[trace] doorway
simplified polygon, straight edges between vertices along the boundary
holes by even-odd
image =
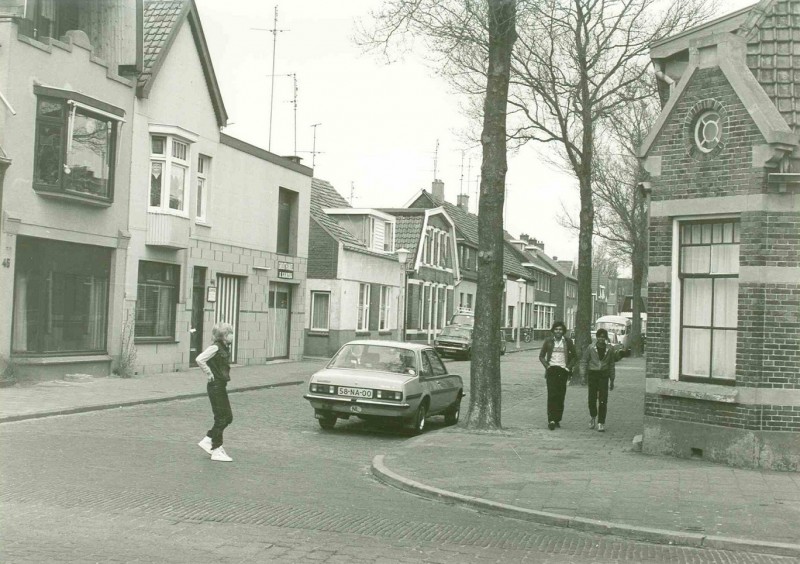
[[[207,269],[203,267],[194,267],[193,273],[191,321],[190,346],[190,366],[197,366],[196,359],[203,349],[204,321],[205,290],[206,274]]]
[[[266,347],[268,359],[289,358],[289,343],[291,312],[292,286],[287,284],[277,283],[270,283],[268,302],[270,320],[267,325]]]
[[[238,323],[239,305],[240,277],[219,274],[217,277],[217,297],[215,318],[215,322],[226,322],[232,324],[234,331],[234,337],[230,347],[231,355],[231,363],[237,363],[238,341]]]

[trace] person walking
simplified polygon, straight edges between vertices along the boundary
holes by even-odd
[[[227,385],[230,379],[230,347],[234,333],[232,325],[222,322],[215,325],[212,330],[213,344],[203,351],[196,359],[197,364],[208,377],[207,390],[214,418],[213,426],[198,444],[205,451],[211,455],[211,460],[218,461],[231,462],[232,458],[227,454],[223,446],[223,431],[233,420],[232,412],[227,391]]]
[[[552,336],[544,340],[539,356],[539,360],[546,369],[545,374],[547,386],[547,413],[548,427],[551,431],[560,426],[563,414],[567,383],[573,368],[579,360],[574,344],[566,335],[566,327],[564,323],[556,320],[551,329]]]
[[[601,328],[596,331],[596,342],[587,346],[583,353],[581,360],[581,368],[587,376],[588,386],[588,404],[590,415],[590,430],[596,427],[599,432],[604,432],[607,412],[608,391],[614,389],[615,369],[614,352],[608,342],[608,335],[607,330]]]

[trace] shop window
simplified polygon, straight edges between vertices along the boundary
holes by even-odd
[[[170,264],[146,261],[139,261],[137,294],[135,335],[137,339],[165,340],[172,341],[175,337],[175,319],[179,293],[179,266]]]
[[[105,353],[108,315],[108,297],[111,250],[99,247],[24,237],[18,237],[17,244],[13,312],[12,351],[19,354],[32,353]]]

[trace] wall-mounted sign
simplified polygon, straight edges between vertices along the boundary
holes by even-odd
[[[207,298],[206,298],[208,302],[216,302],[217,296],[217,290],[216,286],[209,286],[207,289]]]
[[[292,262],[286,262],[278,261],[278,273],[277,277],[283,279],[293,279],[294,266]]]

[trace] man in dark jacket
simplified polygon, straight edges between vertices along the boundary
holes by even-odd
[[[608,343],[608,331],[602,328],[596,331],[596,342],[586,347],[581,360],[581,368],[587,376],[588,388],[588,404],[590,415],[590,429],[597,427],[598,432],[604,432],[607,412],[608,391],[614,389],[615,367],[614,351]]]
[[[547,338],[542,345],[539,358],[546,370],[545,375],[547,386],[547,408],[548,428],[552,430],[559,426],[562,418],[564,409],[564,402],[568,380],[573,368],[578,361],[578,357],[573,341],[565,336],[566,330],[565,324],[560,321],[556,321],[551,328],[552,336]]]

